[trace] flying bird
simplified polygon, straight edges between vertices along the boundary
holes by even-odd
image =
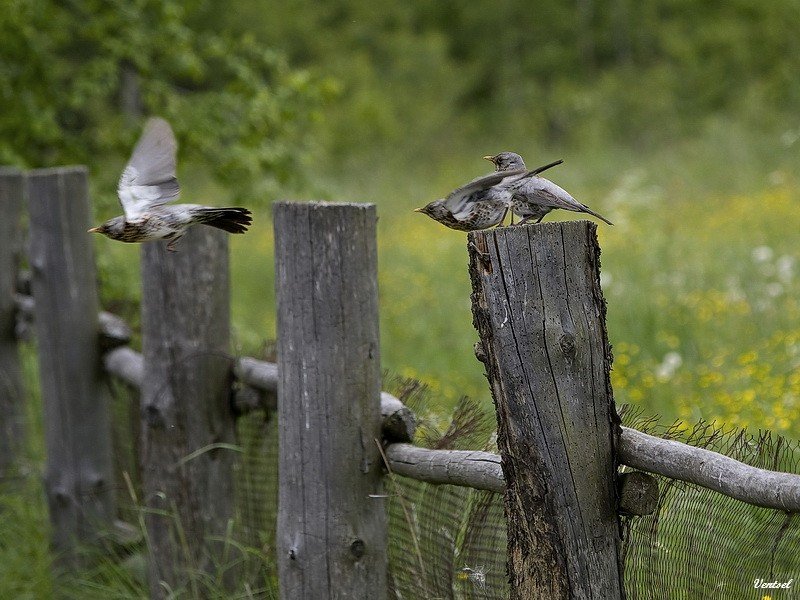
[[[534,219],[536,223],[540,222],[547,213],[554,209],[562,209],[577,212],[587,213],[600,219],[610,225],[614,225],[608,219],[593,211],[578,201],[562,188],[547,179],[535,175],[530,177],[517,179],[509,184],[508,191],[512,195],[511,210],[521,218],[520,225]],[[482,157],[494,163],[497,173],[514,173],[525,168],[525,163],[521,156],[512,152],[502,152],[496,155]]]
[[[89,232],[100,233],[114,240],[132,243],[160,240],[168,240],[167,250],[174,251],[176,242],[193,224],[203,224],[237,234],[246,232],[252,221],[251,213],[247,208],[235,207],[216,208],[192,204],[165,205],[179,198],[180,188],[176,175],[176,159],[177,143],[169,123],[163,119],[155,117],[147,120],[142,134],[119,180],[117,191],[124,215],[113,218],[96,227],[90,228]]]
[[[563,162],[559,160],[530,171],[526,170],[524,164],[518,168],[510,168],[477,178],[450,193],[446,198],[436,200],[423,207],[414,209],[450,228],[465,231],[484,229],[501,224],[512,205],[513,197],[510,189],[526,179]]]

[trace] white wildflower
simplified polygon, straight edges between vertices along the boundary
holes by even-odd
[[[682,364],[683,362],[681,355],[678,352],[672,351],[664,355],[661,363],[656,368],[656,375],[659,380],[665,381],[671,378]]]
[[[479,566],[472,568],[466,566],[461,569],[458,575],[459,579],[464,579],[472,583],[477,587],[484,590],[486,586],[486,572],[485,567]]]
[[[771,260],[774,255],[774,251],[769,246],[763,245],[753,248],[751,254],[752,260],[757,263],[765,263]]]
[[[765,292],[768,297],[774,298],[779,296],[783,293],[784,289],[783,285],[778,282],[771,282],[765,286]]]
[[[794,271],[795,257],[788,255],[783,255],[777,259],[776,264],[777,276],[780,281],[785,284],[789,284],[793,280]]]

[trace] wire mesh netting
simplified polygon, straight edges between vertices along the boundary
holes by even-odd
[[[657,510],[650,516],[622,518],[625,591],[629,600],[756,599],[780,600],[800,597],[800,583],[793,582],[789,589],[755,588],[756,580],[782,583],[800,579],[800,515],[755,507],[690,484],[658,477],[660,495]],[[405,600],[480,600],[508,598],[506,570],[506,531],[502,495],[454,486],[429,484],[390,474],[386,481],[389,540],[388,552],[390,597]],[[236,474],[238,496],[235,534],[249,591],[244,597],[277,598],[274,537],[277,509],[277,426],[265,412],[254,412],[238,420],[238,433],[242,451]],[[655,421],[623,410],[623,422],[642,431],[717,451],[754,466],[793,473],[800,473],[800,444],[761,432],[752,434],[703,422],[688,430],[658,425]],[[425,387],[413,381],[394,381],[388,387],[416,412],[420,421],[415,443],[432,448],[496,450],[494,443],[494,415],[465,398],[448,421],[426,410]]]
[[[686,598],[729,599],[768,599],[800,598],[800,585],[795,585],[800,577],[800,515],[753,506],[700,487],[659,477],[659,505],[653,515],[624,519],[625,585],[628,598],[635,600]],[[632,426],[656,435],[716,451],[753,466],[772,470],[796,473],[800,471],[800,444],[764,432],[750,433],[737,429],[723,429],[711,423],[702,422],[687,430],[656,426],[654,421],[631,417]],[[785,584],[792,581],[789,589],[756,587],[759,582]]]
[[[800,577],[800,515],[755,507],[696,486],[658,476],[660,496],[657,510],[651,516],[623,518],[623,547],[626,595],[630,600],[716,599],[723,600],[800,598],[800,585],[793,585]],[[505,568],[506,530],[501,495],[455,487],[424,484],[404,477],[390,478],[390,584],[396,598],[501,599],[509,597]],[[727,430],[710,423],[700,423],[690,429],[658,426],[657,422],[623,410],[624,424],[659,436],[714,450],[756,467],[795,473],[800,472],[800,445],[762,431],[754,434],[736,429]],[[458,432],[467,422],[471,449],[493,449],[491,436],[474,414],[478,407],[466,400],[459,406],[447,432],[437,438],[424,426],[421,440],[431,447],[463,447]],[[788,589],[756,588],[756,579],[761,583],[786,583],[794,580]],[[484,445],[475,445],[483,432]]]

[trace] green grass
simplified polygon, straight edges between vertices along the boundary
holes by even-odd
[[[480,155],[503,148],[518,148],[533,164],[564,156],[566,163],[550,172],[550,177],[616,223],[614,228],[599,224],[604,289],[608,304],[608,328],[617,359],[612,377],[618,402],[631,402],[668,420],[702,418],[800,437],[800,424],[792,415],[800,405],[798,367],[800,240],[797,216],[800,205],[800,181],[792,168],[800,159],[800,144],[779,134],[751,133],[737,124],[711,119],[698,139],[680,141],[666,147],[640,149],[617,147],[574,149],[567,153],[503,142],[455,146],[457,151],[425,161],[401,156],[361,178],[359,169],[322,174],[319,185],[330,199],[374,202],[378,205],[379,275],[383,368],[427,381],[439,397],[445,414],[464,393],[489,404],[488,386],[471,347],[477,339],[471,321],[465,235],[442,227],[412,209],[488,169]],[[233,240],[233,316],[239,352],[258,353],[263,340],[275,336],[271,221],[267,211],[258,214],[252,235]],[[563,213],[550,215],[547,220],[577,218]]]

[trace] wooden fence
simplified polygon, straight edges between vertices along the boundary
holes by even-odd
[[[53,528],[53,546],[64,567],[76,565],[79,545],[101,543],[119,524],[113,480],[107,379],[113,376],[140,390],[139,460],[147,538],[151,595],[156,599],[183,585],[186,567],[213,569],[233,513],[234,427],[237,417],[257,407],[278,412],[280,473],[277,555],[281,598],[385,598],[387,529],[383,480],[386,471],[432,483],[460,485],[504,494],[508,531],[508,571],[512,599],[594,597],[623,598],[618,513],[645,514],[654,508],[654,483],[641,473],[619,477],[620,464],[700,485],[752,504],[792,512],[800,511],[800,476],[757,469],[719,454],[621,427],[613,402],[609,373],[611,365],[594,225],[584,221],[499,229],[468,234],[474,322],[481,339],[475,354],[484,363],[497,410],[499,453],[433,450],[413,446],[414,418],[398,399],[380,390],[375,207],[357,204],[277,203],[274,210],[278,340],[278,364],[229,355],[229,287],[227,237],[214,229],[196,227],[182,241],[179,253],[168,253],[159,243],[142,246],[142,353],[132,350],[128,326],[98,308],[86,170],[80,167],[30,171],[0,170],[0,401],[0,477],[11,478],[22,435],[22,390],[17,341],[35,323],[45,424],[45,486]],[[29,277],[20,276],[21,220],[27,203]]]

